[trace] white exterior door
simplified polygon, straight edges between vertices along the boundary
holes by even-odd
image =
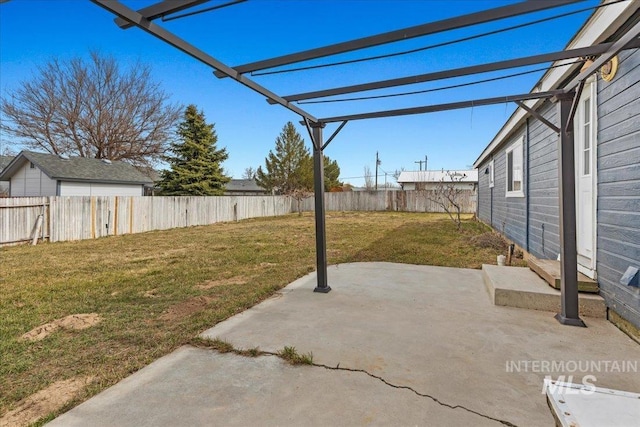
[[[595,278],[596,236],[596,144],[597,133],[596,94],[596,81],[585,84],[574,120],[576,187],[576,214],[578,265],[578,270],[589,277]]]

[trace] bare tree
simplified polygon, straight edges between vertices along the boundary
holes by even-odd
[[[399,178],[401,173],[405,171],[405,169],[406,168],[402,167],[398,170],[397,168],[392,175],[395,180],[397,181]]]
[[[14,92],[2,99],[1,111],[9,119],[2,122],[2,130],[15,137],[25,146],[31,149],[44,150],[51,153],[118,160],[124,160],[137,165],[152,165],[165,151],[170,141],[173,126],[179,118],[182,110],[181,106],[169,104],[169,96],[152,80],[149,66],[137,63],[125,69],[121,68],[113,57],[103,56],[97,52],[91,52],[89,62],[78,57],[65,61],[54,59],[38,68],[38,74],[30,81],[26,81]]]
[[[448,171],[446,173],[446,177],[441,180],[433,191],[427,191],[427,199],[432,201],[442,207],[456,225],[459,231],[461,227],[461,214],[462,204],[459,196],[465,191],[458,183],[462,182],[467,175]]]
[[[370,169],[368,165],[364,167],[364,172],[365,188],[368,190],[373,190],[374,188],[374,181],[373,174]]]
[[[251,167],[247,167],[244,171],[242,177],[244,179],[255,179],[257,170],[255,168]]]

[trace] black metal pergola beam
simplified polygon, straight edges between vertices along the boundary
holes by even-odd
[[[323,123],[329,123],[345,121],[359,120],[388,117],[412,115],[459,109],[498,104],[535,99],[546,99],[564,93],[562,90],[549,91],[516,95],[509,95],[505,96],[440,104],[425,106],[372,112],[322,118],[318,120]]]
[[[541,114],[537,111],[529,107],[522,101],[515,101],[516,104],[521,108],[526,111],[538,120],[554,131],[555,133],[559,133],[560,129],[555,125],[549,121]]]
[[[580,2],[585,0],[527,0],[527,1],[429,23],[353,40],[264,60],[254,62],[234,67],[237,72],[242,74],[255,71],[272,68],[348,52],[442,32],[494,21]],[[227,76],[223,73],[215,73],[217,77],[223,78]]]
[[[571,116],[572,106],[579,97],[574,91],[562,93],[553,99],[557,102],[557,112],[560,122],[559,144],[558,149],[559,209],[561,273],[561,311],[554,317],[562,324],[572,326],[586,326],[579,316],[579,305],[577,271],[577,237],[576,224],[575,169],[574,133],[573,126],[566,125],[572,120]]]
[[[312,122],[318,121],[314,116],[295,105],[292,104],[271,91],[244,76],[240,75],[234,70],[222,62],[163,28],[151,22],[138,12],[115,0],[90,0],[94,3],[147,32],[201,62],[217,70],[227,74],[233,79],[256,92],[266,97],[274,103],[280,105],[301,116],[306,118]]]
[[[166,0],[141,9],[136,11],[146,19],[150,21],[170,14],[179,12],[198,5],[209,2],[211,0],[188,0],[184,1]],[[127,29],[134,26],[131,22],[121,17],[117,17],[114,21],[121,29]]]
[[[555,52],[471,66],[399,78],[322,90],[284,96],[282,97],[291,102],[339,95],[420,83],[465,76],[514,68],[587,56],[600,55],[610,51],[616,43],[604,43],[598,45]],[[640,40],[635,39],[627,43],[626,48],[640,47]]]

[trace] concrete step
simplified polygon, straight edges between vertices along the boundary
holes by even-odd
[[[561,307],[561,292],[551,287],[535,273],[526,267],[515,267],[499,266],[483,264],[482,269],[484,283],[494,305],[514,307],[558,313]],[[600,295],[579,293],[579,310],[580,316],[606,318],[606,304]]]
[[[538,259],[530,255],[528,262],[529,268],[539,275],[542,278],[550,285],[556,289],[560,290],[561,282],[561,272],[560,261],[545,259]],[[599,293],[599,287],[597,282],[581,273],[578,273],[578,288],[579,292]]]

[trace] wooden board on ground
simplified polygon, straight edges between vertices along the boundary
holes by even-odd
[[[530,269],[535,272],[551,286],[559,290],[561,287],[561,277],[560,262],[556,260],[540,259],[530,256],[528,260],[528,264]],[[597,282],[581,273],[578,273],[578,292],[599,293],[599,287]]]

